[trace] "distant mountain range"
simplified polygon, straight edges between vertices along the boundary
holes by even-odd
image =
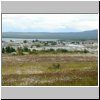
[[[63,40],[68,39],[66,40],[75,39],[98,39],[98,30],[92,30],[90,31],[76,32],[51,32],[53,33],[47,32],[3,32],[2,34],[2,38],[22,38],[37,39],[65,39]]]

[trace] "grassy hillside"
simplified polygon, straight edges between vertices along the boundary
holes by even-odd
[[[30,55],[26,55],[14,56],[6,54],[4,55],[2,55],[2,85],[5,86],[97,86],[98,84],[98,63],[97,56],[85,54],[64,54],[52,54]]]

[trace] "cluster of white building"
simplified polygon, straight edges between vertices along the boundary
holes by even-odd
[[[4,48],[8,46],[10,46],[14,48],[15,49],[19,48],[17,47],[22,47],[22,48],[26,46],[27,47],[29,48],[27,49],[34,50],[32,49],[39,50],[43,50],[54,49],[55,50],[60,49],[64,49],[72,51],[77,50],[81,50],[79,51],[86,49],[90,52],[92,52],[97,53],[98,51],[98,42],[96,41],[90,41],[90,40],[82,42],[84,41],[81,41],[76,42],[68,41],[59,41],[61,40],[57,41],[57,40],[53,42],[56,42],[56,45],[52,45],[50,41],[42,41],[32,42],[31,40],[27,40],[27,42],[25,43],[22,41],[2,41],[2,47]],[[38,48],[36,44],[39,44],[40,46]],[[47,43],[47,45],[43,45],[46,43]]]

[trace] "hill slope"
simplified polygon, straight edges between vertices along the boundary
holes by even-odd
[[[47,32],[3,32],[2,34],[2,38],[24,38],[37,39],[35,38],[40,39],[98,39],[98,30],[93,30],[89,31],[77,32],[53,32],[55,33],[51,32],[53,33]]]

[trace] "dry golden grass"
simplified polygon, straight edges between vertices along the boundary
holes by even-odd
[[[97,86],[98,84],[98,61],[97,56],[92,55],[78,54],[50,54],[51,55],[47,54],[43,55],[26,55],[16,56],[6,55],[2,55],[2,85],[5,86]],[[55,67],[56,64],[59,64],[59,67]]]

